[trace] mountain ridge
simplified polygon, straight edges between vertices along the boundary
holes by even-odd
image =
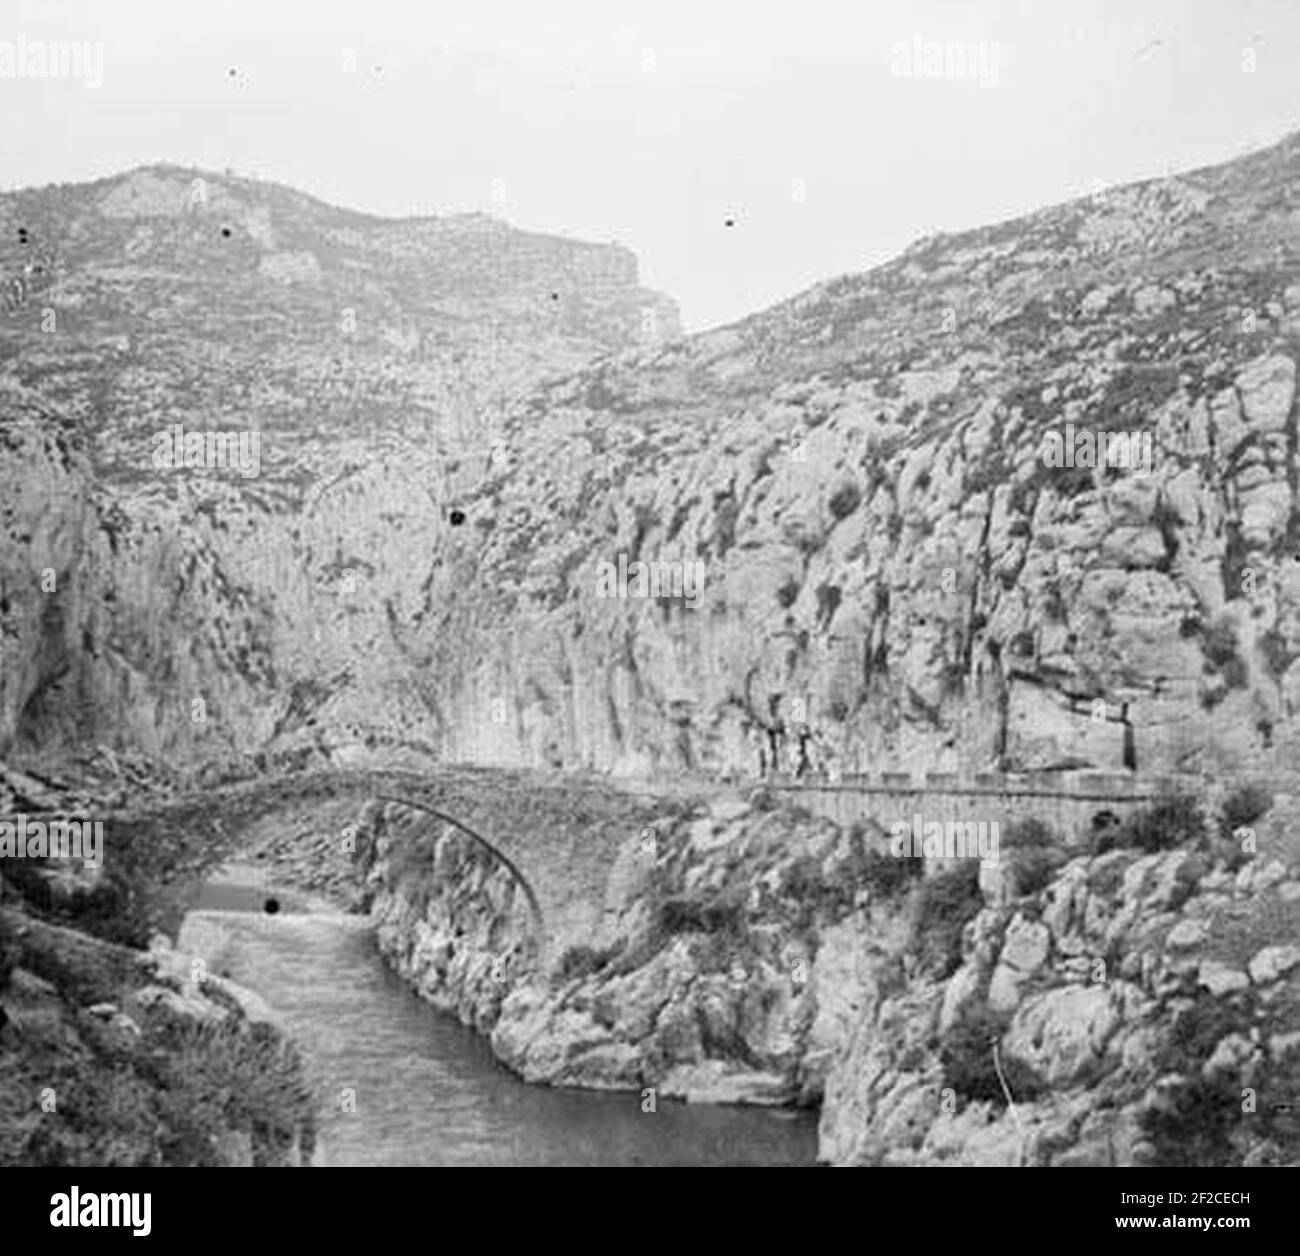
[[[60,198],[92,202],[57,243],[73,261],[101,237],[169,272],[120,276],[98,255],[48,289],[72,335],[1,330],[0,359],[8,376],[92,427],[93,483],[146,532],[163,517],[190,555],[156,559],[214,573],[192,614],[199,626],[233,615],[258,665],[227,665],[276,680],[222,717],[221,753],[251,753],[295,729],[376,724],[458,759],[623,771],[764,772],[843,763],[1021,770],[1067,762],[1101,770],[1216,771],[1284,752],[1300,692],[1300,622],[1285,555],[1300,538],[1292,453],[1300,272],[1295,265],[1297,135],[1257,154],[922,243],[867,273],[830,279],[729,327],[644,344],[637,319],[651,306],[620,269],[574,273],[570,290],[534,283],[547,261],[522,251],[513,287],[465,281],[463,248],[443,269],[441,303],[387,234],[304,261],[304,227],[214,188],[197,211],[183,205],[193,187],[153,166]],[[145,460],[149,436],[180,417],[198,428],[260,426],[266,463],[259,478],[161,475]],[[711,576],[701,612],[598,599],[590,568],[620,555],[707,562]],[[1150,432],[1159,457],[1149,476],[1046,466],[1042,437],[1064,427]],[[203,755],[182,728],[138,717],[153,745]],[[1262,603],[1233,587],[1247,566],[1273,583]],[[149,688],[153,657],[131,663],[132,683]],[[357,315],[352,334],[331,330],[342,308]],[[198,691],[207,665],[190,659],[188,689]],[[7,233],[15,202],[0,197],[0,239]]]

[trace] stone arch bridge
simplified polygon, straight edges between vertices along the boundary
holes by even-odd
[[[144,809],[122,811],[108,817],[110,826],[123,825],[141,850],[174,848],[177,833],[203,852],[204,870],[239,854],[253,825],[276,812],[331,803],[355,804],[358,820],[367,804],[411,809],[470,837],[503,863],[522,886],[543,955],[553,956],[555,939],[594,937],[608,906],[615,861],[650,827],[670,822],[702,799],[736,791],[737,785],[696,779],[633,781],[592,775],[442,764],[415,771],[383,769],[331,769],[268,777],[212,788]],[[818,815],[846,824],[868,815],[885,825],[921,813],[926,820],[1012,820],[1030,815],[1045,821],[1068,840],[1105,811],[1119,818],[1172,789],[1201,791],[1200,778],[1179,777],[1150,780],[1087,773],[981,774],[970,777],[887,773],[838,780],[771,778],[758,783]],[[341,839],[319,843],[322,860],[337,860],[345,877],[350,871]]]
[[[322,874],[332,865],[342,883],[352,879],[351,856],[344,843],[344,826],[360,824],[369,807],[398,808],[454,829],[484,848],[509,871],[522,889],[541,953],[550,956],[549,942],[564,936],[591,936],[600,923],[615,862],[649,825],[663,825],[666,816],[682,809],[682,801],[623,791],[597,779],[520,771],[441,765],[418,773],[385,769],[336,769],[270,776],[210,788],[147,807],[121,810],[106,816],[107,858],[111,858],[115,829],[138,851],[174,851],[179,845],[199,853],[178,874],[196,887],[212,869],[246,850],[256,824],[279,813],[334,812],[348,817],[335,834],[320,834],[312,849],[322,860]]]

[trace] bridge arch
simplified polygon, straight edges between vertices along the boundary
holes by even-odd
[[[496,845],[468,825],[449,814],[424,802],[397,794],[377,793],[372,795],[372,801],[410,808],[432,817],[450,826],[466,836],[485,849],[510,872],[522,889],[527,900],[538,944],[545,943],[544,918],[538,898],[528,879],[516,863]]]

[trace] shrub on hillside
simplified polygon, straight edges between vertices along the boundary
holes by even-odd
[[[1009,862],[1013,872],[1016,893],[1021,896],[1036,894],[1046,887],[1053,875],[1068,859],[1052,829],[1044,822],[1034,817],[1014,822],[1002,843],[1001,859]]]
[[[1199,1077],[1183,1080],[1160,1104],[1144,1110],[1140,1122],[1143,1132],[1154,1148],[1154,1163],[1160,1167],[1216,1167],[1232,1164],[1236,1156],[1229,1136],[1239,1114],[1240,1098],[1221,1086]]]
[[[111,1044],[69,1021],[41,1024],[35,1037],[29,1035],[24,1049],[41,1064],[34,1074],[58,1091],[58,1108],[36,1121],[12,1120],[21,1107],[0,1114],[0,1165],[61,1166],[90,1165],[216,1167],[229,1162],[229,1135],[247,1134],[255,1165],[285,1164],[296,1133],[302,1136],[302,1150],[309,1155],[315,1140],[315,1105],[296,1049],[269,1026],[231,1020],[215,1024],[174,1022],[164,1015],[147,1017],[135,1045]]]
[[[1154,1148],[1154,1161],[1161,1166],[1225,1165],[1232,1162],[1231,1130],[1239,1115],[1240,1096],[1202,1079],[1202,1069],[1220,1041],[1232,1032],[1249,1032],[1250,1013],[1202,991],[1193,1003],[1177,1013],[1156,1062],[1159,1072],[1173,1079],[1170,1089],[1142,1114],[1141,1126]]]
[[[985,1101],[1006,1108],[1006,1094],[1001,1083],[1004,1078],[1013,1102],[1031,1102],[1048,1089],[1039,1074],[1023,1062],[1000,1055],[995,1057],[995,1049],[1007,1027],[1007,1019],[993,1011],[987,1004],[979,1003],[968,1008],[943,1038],[939,1053],[945,1084],[967,1101]],[[1001,1064],[1002,1078],[997,1074]]]
[[[1220,618],[1210,625],[1203,636],[1203,651],[1206,658],[1216,669],[1220,669],[1238,657],[1238,644],[1236,628],[1229,618]]]
[[[616,946],[609,948],[596,948],[583,944],[579,944],[569,947],[562,956],[556,969],[556,978],[561,983],[580,978],[584,978],[602,970],[622,951],[624,943],[621,939]]]
[[[1175,793],[1162,798],[1130,815],[1122,824],[1106,833],[1099,844],[1098,853],[1117,847],[1131,847],[1146,853],[1154,853],[1200,842],[1204,836],[1204,826],[1199,801],[1189,794]]]
[[[1232,689],[1241,689],[1247,687],[1249,680],[1249,669],[1245,661],[1239,657],[1234,657],[1226,662],[1223,666],[1220,673],[1227,688]]]
[[[1021,896],[1038,894],[1048,886],[1057,870],[1066,862],[1066,855],[1059,850],[1044,848],[1032,848],[1027,850],[1012,850],[1011,857],[1015,877],[1016,893]]]
[[[854,885],[852,876],[824,876],[819,861],[807,855],[792,860],[783,870],[780,885],[780,893],[797,906],[796,927],[810,927],[817,916],[840,917],[852,908],[854,896]]]
[[[978,881],[979,866],[976,860],[963,860],[955,866],[923,879],[916,887],[908,946],[918,956],[922,970],[944,980],[960,965],[962,933],[966,924],[981,910],[983,903]]]
[[[697,932],[711,934],[738,930],[742,923],[744,903],[742,893],[738,890],[721,893],[706,901],[702,901],[681,896],[669,898],[660,903],[658,911],[658,925],[663,932],[670,935]]]
[[[1248,784],[1236,789],[1227,795],[1222,805],[1221,818],[1221,832],[1223,837],[1230,839],[1238,828],[1250,825],[1266,813],[1273,804],[1273,794],[1263,786]]]
[[[314,1100],[304,1081],[301,1061],[296,1049],[268,1025],[229,1023],[189,1026],[171,1030],[164,1064],[149,1067],[159,1085],[164,1132],[160,1135],[165,1162],[184,1165],[219,1165],[212,1134],[229,1127],[252,1134],[255,1164],[278,1163],[292,1144],[295,1129],[314,1130]]]
[[[918,858],[898,857],[875,848],[870,848],[863,857],[861,877],[864,883],[874,895],[886,899],[891,899],[899,895],[924,875],[924,861]]]
[[[845,518],[856,510],[862,499],[862,492],[856,483],[847,482],[838,488],[829,501],[829,509],[833,517],[837,520]]]

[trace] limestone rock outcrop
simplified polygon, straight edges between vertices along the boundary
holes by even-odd
[[[1182,849],[1146,854],[1125,850],[1073,859],[1045,889],[1009,905],[986,905],[965,927],[961,966],[944,981],[909,981],[906,991],[872,1000],[827,1080],[821,1127],[821,1155],[846,1164],[1123,1165],[1295,1164],[1300,1156],[1300,1038],[1300,982],[1294,977],[1295,949],[1268,944],[1271,936],[1300,937],[1300,883],[1294,867],[1261,857],[1233,870]]]
[[[0,749],[101,743],[190,766],[217,765],[264,750],[346,742],[358,725],[417,740],[430,731],[421,668],[391,626],[419,623],[422,591],[451,533],[450,515],[491,458],[503,406],[547,374],[573,370],[605,352],[676,335],[676,308],[638,284],[635,259],[625,249],[520,232],[482,214],[391,221],[336,209],[274,184],[159,166],[90,184],[0,195],[0,278],[21,277],[24,299],[0,309],[0,482],[6,490],[0,542]],[[202,439],[187,465],[166,465],[178,433]],[[210,434],[250,441],[244,454],[207,441]]]
[[[430,585],[427,607],[444,629],[432,655],[450,755],[668,771],[856,770],[863,764],[937,769],[1090,767],[1155,773],[1293,770],[1300,589],[1295,372],[1300,300],[1288,196],[1300,154],[1296,138],[1247,159],[923,244],[871,273],[834,280],[742,323],[546,385],[510,418],[506,465],[484,485],[469,515],[483,526]],[[705,564],[699,599],[600,598],[596,563],[630,560]],[[510,712],[504,730],[491,722],[494,698]]]
[[[1198,837],[1164,850],[1057,851],[1034,883],[982,875],[976,862],[894,859],[864,825],[846,829],[796,810],[703,805],[626,843],[624,875],[613,877],[604,925],[539,965],[527,942],[527,920],[507,879],[451,833],[419,843],[396,831],[370,841],[361,863],[373,888],[381,948],[419,993],[487,1035],[498,1058],[532,1083],[655,1092],[698,1101],[821,1106],[820,1157],[835,1164],[1169,1165],[1295,1164],[1300,1155],[1300,868],[1269,855],[1210,850]],[[1002,860],[1024,858],[1013,839]]]
[[[37,743],[80,731],[186,762],[382,737],[466,762],[755,776],[772,769],[1087,767],[1227,775],[1293,764],[1300,639],[1295,386],[1300,300],[1288,197],[1300,159],[1296,138],[1245,158],[921,244],[876,271],[830,281],[737,325],[680,340],[663,299],[639,289],[627,253],[520,234],[476,216],[391,224],[333,210],[284,189],[163,168],[92,186],[3,197],[0,230],[29,219],[52,260],[39,288],[0,323],[0,365],[11,429],[31,417],[25,387],[84,447],[84,476],[40,454],[8,534],[5,737]],[[154,469],[152,438],[171,424],[261,433],[261,472]],[[601,597],[601,564],[702,564],[702,586],[656,597]],[[61,566],[80,573],[55,614],[33,574]],[[31,501],[44,492],[53,516],[36,525]]]

